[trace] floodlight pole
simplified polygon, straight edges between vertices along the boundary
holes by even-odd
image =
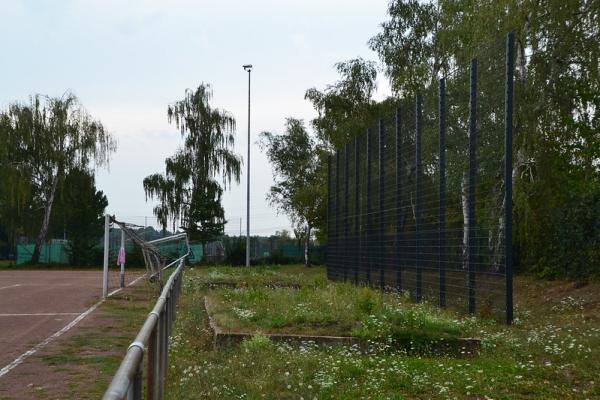
[[[248,129],[247,146],[248,144],[247,153],[247,218],[246,251],[246,267],[250,267],[250,109],[251,101],[250,103],[251,83],[251,75],[252,65],[248,64],[243,66],[244,70],[248,72]]]
[[[110,217],[107,213],[105,216],[104,236],[103,269],[103,288],[102,295],[104,299],[107,298],[108,292],[108,272],[109,250],[109,245],[110,223]]]

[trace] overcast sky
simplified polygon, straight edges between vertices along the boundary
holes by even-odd
[[[316,115],[310,104],[304,100],[305,89],[312,87],[322,88],[339,78],[332,67],[336,62],[360,56],[375,61],[377,56],[368,49],[366,42],[379,31],[379,24],[385,20],[388,0],[139,1],[30,1],[0,0],[0,37],[2,60],[0,64],[0,107],[4,108],[12,101],[27,101],[29,94],[40,93],[58,97],[68,90],[72,91],[94,117],[100,119],[117,140],[119,149],[112,159],[109,170],[99,170],[96,176],[97,186],[109,196],[109,212],[132,222],[152,221],[152,202],[146,202],[142,186],[143,177],[164,170],[164,159],[173,154],[182,141],[178,131],[166,121],[166,105],[182,98],[186,88],[195,88],[200,82],[210,83],[214,91],[213,105],[230,111],[238,121],[236,151],[246,156],[247,98],[247,75],[241,67],[248,62],[255,66],[252,73],[251,162],[251,234],[265,235],[290,227],[289,221],[267,204],[265,196],[272,182],[270,165],[255,144],[260,131],[282,132],[285,117],[291,116],[309,121]],[[246,179],[245,168],[241,183],[224,195],[225,213],[230,222],[225,229],[228,234],[239,234],[241,216],[245,230]],[[387,83],[380,81],[377,97],[382,98],[389,94]]]

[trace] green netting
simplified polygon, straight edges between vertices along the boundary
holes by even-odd
[[[69,254],[67,250],[68,241],[55,241],[43,245],[40,254],[40,262],[50,264],[69,264]],[[35,245],[33,244],[18,244],[17,249],[16,264],[19,265],[26,264],[30,262],[34,251]]]

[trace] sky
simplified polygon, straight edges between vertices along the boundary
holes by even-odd
[[[133,1],[91,0],[83,1],[34,1],[0,0],[0,40],[2,53],[0,65],[0,107],[4,110],[12,101],[26,102],[30,95],[37,93],[58,97],[67,91],[73,92],[93,117],[99,119],[116,139],[118,148],[111,160],[109,168],[96,171],[96,185],[109,197],[108,211],[119,219],[140,224],[153,224],[152,210],[154,203],[146,199],[142,185],[144,176],[164,171],[164,159],[173,154],[182,142],[180,132],[166,120],[167,105],[183,98],[185,88],[196,88],[202,82],[211,84],[214,92],[212,105],[230,112],[237,120],[235,151],[242,154],[245,164],[247,149],[247,75],[242,68],[243,64],[253,64],[251,102],[251,146],[250,229],[252,235],[268,235],[283,229],[290,229],[290,221],[266,201],[265,197],[273,182],[271,168],[256,142],[261,131],[282,132],[286,117],[302,118],[307,124],[316,114],[310,103],[303,98],[307,88],[315,87],[321,90],[338,79],[334,63],[357,57],[377,61],[377,55],[368,49],[367,41],[380,30],[380,25],[386,18],[387,0]],[[240,234],[240,223],[245,234],[246,192],[246,168],[244,164],[241,182],[225,193],[223,198],[228,234]],[[376,99],[382,99],[389,95],[389,85],[380,77]]]

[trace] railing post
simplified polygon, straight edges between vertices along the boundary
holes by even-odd
[[[362,267],[362,251],[360,223],[360,158],[359,160],[360,154],[359,150],[360,148],[360,140],[358,135],[354,140],[355,152],[354,158],[355,164],[355,203],[354,207],[355,213],[355,228],[356,252],[357,256],[355,261],[358,265],[355,267],[354,276],[354,283],[358,284],[359,279],[357,274]]]
[[[166,347],[166,313],[164,309],[160,313],[159,323],[158,327],[159,331],[158,356],[158,397],[159,399],[163,399],[164,395],[165,357]]]
[[[422,196],[421,191],[422,181],[421,144],[422,122],[422,101],[421,94],[417,92],[416,99],[416,121],[415,144],[415,170],[416,174],[415,183],[415,241],[416,287],[416,301],[421,303],[422,297],[422,276],[421,253],[420,244],[421,246],[421,210]]]
[[[372,150],[371,131],[367,129],[366,138],[366,165],[367,169],[366,174],[366,211],[367,215],[366,232],[366,265],[367,263],[366,278],[367,284],[370,285],[371,283],[372,244],[372,233],[371,231],[373,227],[372,220],[371,190],[371,154]]]
[[[513,267],[512,244],[512,165],[513,159],[512,152],[513,118],[513,97],[514,51],[514,32],[508,34],[506,41],[506,71],[505,94],[505,163],[504,178],[505,182],[504,205],[504,234],[505,256],[506,294],[506,324],[512,324],[513,320]]]
[[[137,369],[133,378],[132,397],[133,400],[141,400],[142,398],[142,372],[143,358],[142,358],[139,365],[138,365]]]
[[[476,298],[475,294],[476,276],[476,269],[475,260],[476,254],[475,250],[476,242],[476,214],[475,216],[476,209],[475,205],[476,197],[476,150],[477,118],[477,59],[471,59],[470,82],[470,103],[469,126],[469,176],[468,199],[468,243],[467,247],[468,251],[468,310],[471,315],[476,312]]]
[[[344,241],[343,252],[344,256],[343,265],[343,278],[344,282],[347,281],[348,273],[348,269],[350,266],[349,252],[348,251],[350,246],[349,235],[349,165],[349,144],[347,143],[344,148]]]
[[[439,303],[440,307],[446,307],[446,240],[445,236],[446,226],[446,181],[445,158],[445,152],[446,148],[445,141],[446,131],[445,78],[439,79],[439,108],[438,112],[439,118],[439,200],[438,253],[439,281]]]
[[[396,110],[395,121],[395,173],[395,222],[396,226],[395,235],[395,253],[396,285],[396,289],[399,293],[402,289],[402,234],[402,179],[402,140],[401,117],[401,110],[399,106]]]
[[[157,397],[156,383],[157,367],[157,333],[158,321],[153,330],[149,339],[148,348],[148,357],[147,370],[146,385],[147,387],[146,392],[146,396],[147,400],[155,400]]]
[[[378,244],[379,252],[378,262],[380,270],[380,289],[385,290],[385,273],[384,266],[386,249],[385,240],[385,202],[384,204],[385,189],[385,128],[383,119],[379,119],[379,124],[379,200],[379,233]]]

